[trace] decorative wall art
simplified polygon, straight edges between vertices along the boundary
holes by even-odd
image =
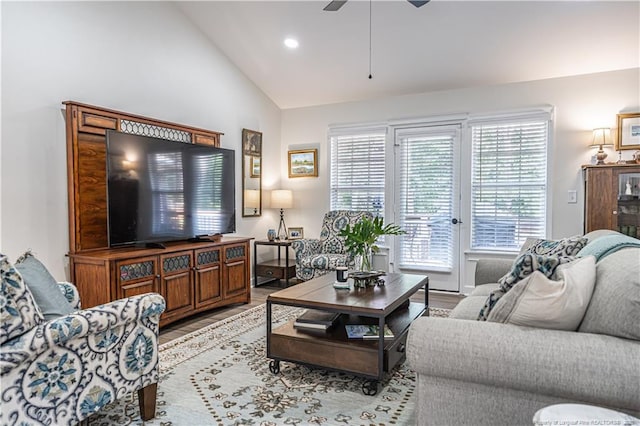
[[[248,155],[261,156],[262,134],[263,133],[247,129],[242,129],[243,151],[244,154]]]
[[[615,150],[625,150],[640,149],[640,112],[635,113],[622,113],[617,115],[617,136]]]
[[[317,149],[309,149],[307,150],[296,150],[288,151],[288,164],[289,178],[304,177],[318,177]]]

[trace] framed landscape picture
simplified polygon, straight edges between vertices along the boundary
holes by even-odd
[[[618,150],[631,150],[640,149],[640,113],[623,113],[617,115],[617,122],[618,132],[615,149]]]
[[[288,169],[290,178],[301,177],[318,177],[317,149],[310,149],[308,150],[298,150],[288,151]]]

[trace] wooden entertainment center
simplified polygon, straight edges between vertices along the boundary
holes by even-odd
[[[149,292],[158,292],[166,299],[167,307],[160,320],[161,326],[201,311],[234,303],[250,303],[250,261],[249,238],[229,237],[198,242],[167,242],[164,248],[149,248],[131,247],[109,248],[108,238],[106,148],[106,131],[110,129],[132,134],[145,135],[181,142],[219,146],[221,133],[153,119],[75,102],[66,101],[66,111],[69,218],[69,242],[70,278],[79,290],[83,308],[91,307],[121,298]]]

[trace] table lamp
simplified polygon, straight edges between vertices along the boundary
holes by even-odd
[[[287,229],[285,224],[284,217],[284,208],[293,208],[292,194],[292,190],[273,190],[271,193],[271,208],[280,208],[280,221],[278,229],[277,238],[279,240],[284,240],[288,239]]]
[[[603,150],[603,146],[612,146],[610,132],[610,128],[598,128],[593,130],[593,138],[590,144],[591,147],[600,147],[596,155],[597,161],[596,165],[601,165],[605,164],[604,160],[606,159],[607,155]]]

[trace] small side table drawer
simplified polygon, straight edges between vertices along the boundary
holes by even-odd
[[[281,279],[285,279],[284,268],[277,266],[261,265],[257,265],[257,275],[267,277]]]
[[[295,260],[289,257],[289,252],[292,242],[288,240],[280,241],[274,241],[258,240],[254,242],[254,255],[253,259],[254,263],[254,285],[257,286],[275,281],[285,280],[288,288],[290,280],[295,278],[296,274],[296,269]],[[258,246],[268,246],[277,248],[277,258],[269,260],[258,262],[258,254],[257,252]],[[284,251],[284,257],[281,253],[282,248]],[[259,281],[258,277],[264,277]]]

